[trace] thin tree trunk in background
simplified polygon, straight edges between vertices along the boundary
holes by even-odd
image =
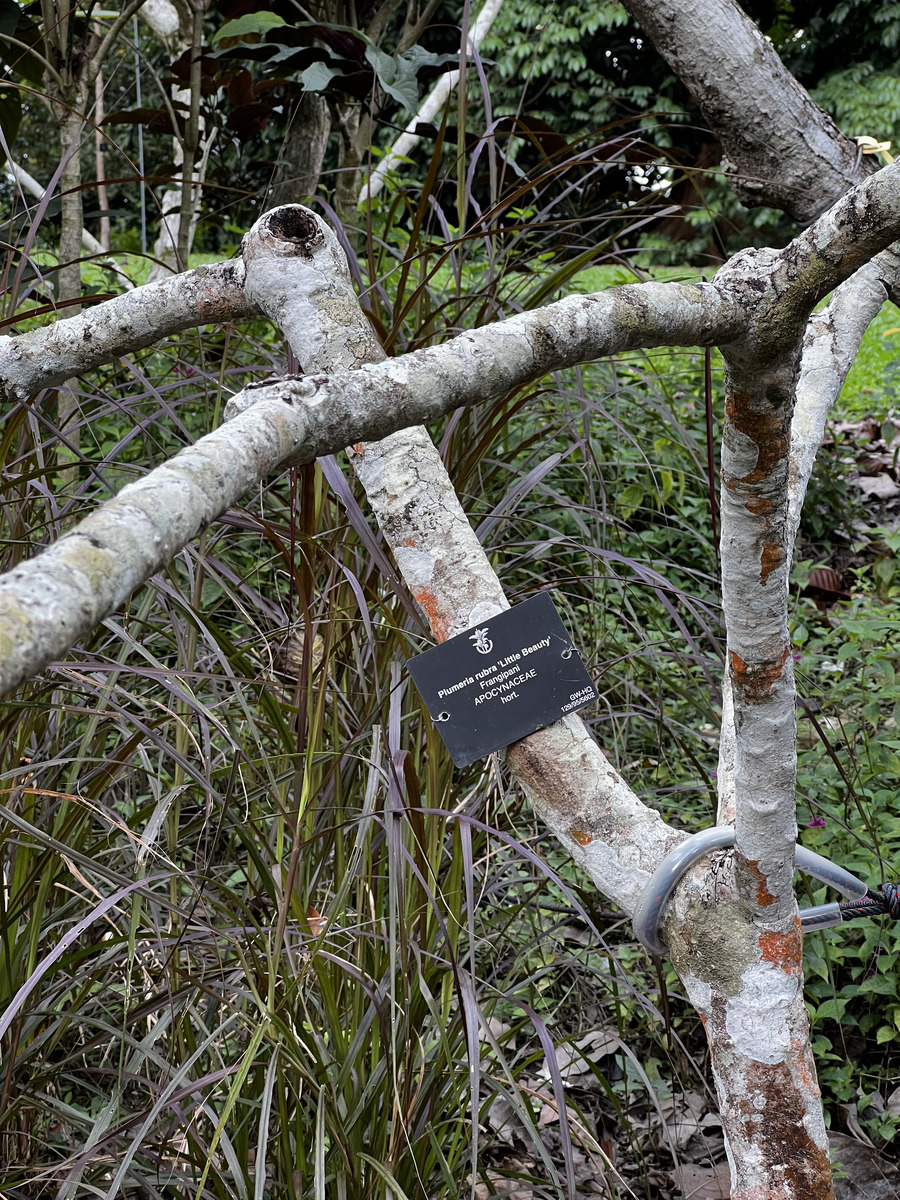
[[[326,98],[318,93],[305,92],[296,106],[286,134],[265,207],[274,207],[291,203],[305,203],[314,196],[319,182],[331,128],[331,114]]]
[[[159,201],[159,226],[152,252],[153,259],[147,281],[155,282],[178,271],[178,249],[183,190],[180,184],[167,186]],[[167,0],[145,0],[139,15],[165,47],[172,60],[177,60],[191,45],[193,18],[191,13],[178,9]],[[178,130],[173,130],[172,151],[175,170],[183,169],[184,155],[182,140]],[[190,109],[191,89],[173,86],[170,99]],[[196,215],[195,205],[188,251],[192,242]],[[202,181],[198,179],[196,197],[199,203],[199,191]]]
[[[179,270],[187,269],[192,237],[198,214],[199,189],[195,173],[197,168],[201,134],[200,106],[202,69],[201,60],[203,41],[203,18],[206,8],[205,0],[189,0],[192,22],[189,113],[185,127],[183,141],[183,160],[181,174],[181,200],[176,247],[176,262]]]
[[[360,237],[358,199],[362,169],[371,141],[374,125],[368,109],[356,101],[348,101],[335,109],[340,138],[338,156],[338,170],[335,183],[335,210],[348,240],[353,247],[357,246]]]
[[[102,69],[97,74],[94,85],[95,91],[95,102],[94,117],[95,163],[98,207],[101,211],[99,222],[99,242],[105,251],[109,251],[111,244],[110,237],[111,231],[108,194],[106,184],[105,155],[105,139],[101,127],[105,113],[104,102],[104,81]]]
[[[403,161],[412,151],[420,139],[415,129],[421,123],[427,125],[439,116],[460,79],[460,70],[450,71],[440,78],[404,131],[394,142],[371,172],[368,180],[364,182],[358,194],[357,203],[361,207],[367,199],[373,198],[381,191],[388,173],[399,169]],[[469,54],[476,52],[488,34],[493,23],[500,11],[503,0],[485,0],[467,40]]]
[[[85,95],[63,110],[59,126],[60,150],[64,164],[60,179],[61,203],[61,221],[58,253],[60,266],[57,275],[57,302],[78,301],[82,297],[81,260],[82,233],[84,229],[81,160],[81,140],[84,124],[83,112]],[[57,393],[57,424],[63,439],[68,445],[60,445],[60,460],[70,462],[80,449],[79,406],[74,383],[65,383]],[[70,319],[80,314],[81,305],[69,302],[59,313],[62,318]],[[66,471],[63,478],[70,483],[76,476],[76,471]]]

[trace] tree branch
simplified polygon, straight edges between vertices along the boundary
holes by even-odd
[[[458,499],[442,461],[426,430],[419,425],[375,442],[357,441],[348,452],[377,520],[405,580],[439,643],[510,607],[501,584]],[[537,812],[602,892],[631,912],[648,881],[650,864],[659,861],[684,837],[643,804],[611,766],[579,717],[575,713],[509,748],[508,759]],[[290,344],[304,371],[339,371],[386,359],[355,295],[344,255],[332,231],[312,213],[298,206],[278,209],[261,218],[248,236],[245,248],[247,294],[289,336]]]
[[[711,128],[722,141],[726,157],[723,164],[733,188],[744,204],[777,206],[804,224],[821,214],[848,188],[860,182],[874,167],[816,104],[783,65],[774,48],[733,0],[693,0],[689,5],[672,0],[623,0],[624,7],[642,26],[696,100]]]
[[[57,386],[76,375],[189,328],[255,316],[257,310],[249,303],[242,289],[243,263],[237,260],[194,269],[179,276],[140,287],[95,306],[77,316],[18,336],[0,336],[0,398],[23,400],[42,388]]]

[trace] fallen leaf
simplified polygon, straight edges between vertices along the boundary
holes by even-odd
[[[683,1200],[729,1200],[731,1193],[730,1171],[726,1162],[713,1167],[701,1167],[691,1164],[683,1164],[676,1168],[674,1177],[682,1192]]]
[[[862,476],[848,481],[862,492],[869,499],[887,500],[900,495],[900,488],[888,474],[881,473],[873,476]]]

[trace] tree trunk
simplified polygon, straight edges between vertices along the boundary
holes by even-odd
[[[361,168],[371,141],[373,122],[358,101],[350,101],[336,108],[336,116],[340,137],[337,174],[335,186],[335,211],[350,245],[356,247],[360,239],[358,200],[362,173]]]
[[[315,195],[321,173],[331,128],[331,115],[327,100],[319,93],[305,92],[295,107],[280,154],[266,206],[278,207],[284,204],[305,203]]]
[[[812,220],[826,210],[840,195],[877,168],[861,155],[854,141],[844,136],[783,65],[772,45],[733,0],[623,0],[623,5],[638,22],[691,93],[724,148],[723,166],[736,193],[745,204],[779,207],[803,224]]]
[[[60,265],[57,276],[57,300],[62,306],[60,317],[70,319],[80,314],[80,305],[71,302],[79,300],[82,294],[81,269],[80,263],[83,227],[83,208],[81,158],[81,138],[84,125],[83,111],[86,95],[69,96],[67,107],[58,104],[60,149],[63,166],[60,178],[61,204],[61,223],[58,253]],[[59,450],[59,460],[64,463],[77,460],[80,443],[80,408],[74,386],[68,381],[60,387],[57,397],[57,423],[63,443]],[[75,468],[63,472],[63,479],[69,483],[78,476]]]

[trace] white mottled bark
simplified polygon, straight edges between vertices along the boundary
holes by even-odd
[[[900,286],[900,256],[889,247],[838,288],[826,308],[812,315],[805,333],[791,429],[788,475],[788,509],[786,535],[790,567],[804,499],[827,420],[855,358],[865,331],[891,293]],[[727,671],[723,683],[723,701],[717,781],[718,787],[718,824],[734,824],[734,763],[736,734],[730,676]]]
[[[826,307],[811,317],[804,337],[801,367],[791,428],[788,523],[791,549],[799,526],[800,514],[817,453],[823,439],[826,421],[858,352],[864,333],[888,297],[900,284],[900,254],[896,248],[890,248],[880,254],[839,287]]]
[[[722,350],[726,361],[726,401],[722,451],[721,536],[722,587],[727,636],[726,726],[732,703],[735,738],[722,741],[720,817],[735,820],[735,852],[715,888],[715,905],[709,913],[709,882],[697,871],[678,890],[667,926],[672,957],[692,1002],[704,1016],[733,1176],[733,1196],[746,1200],[826,1200],[832,1193],[826,1134],[808,1036],[808,1019],[803,1001],[802,936],[792,884],[795,839],[796,701],[787,602],[794,527],[788,504],[792,421],[801,357],[801,341],[816,301],[895,237],[900,221],[898,175],[881,172],[842,199],[783,251],[743,252],[725,266],[715,281],[747,306],[744,334]],[[815,371],[815,356],[808,346],[807,375]],[[809,405],[802,411],[797,436],[811,432],[803,427]],[[837,248],[849,237],[855,248],[842,255]]]
[[[346,372],[250,387],[230,404],[230,416],[247,409],[240,421],[208,436],[110,501],[112,516],[105,518],[106,506],[55,546],[0,580],[0,688],[6,690],[52,661],[256,482],[280,464],[308,462],[359,440],[372,440],[503,392],[555,369],[623,348],[664,342],[668,337],[680,344],[734,333],[738,316],[711,286],[647,285],[569,300],[463,336],[444,346]],[[114,299],[79,317],[0,343],[0,377],[7,395],[18,396],[157,339],[161,333],[257,311],[239,287],[244,265],[235,263],[197,270]],[[332,295],[331,317],[352,322],[354,312]],[[149,498],[158,484],[163,501],[150,505]]]
[[[137,482],[130,484],[47,550],[0,577],[0,695],[53,661],[65,655],[75,641],[118,607],[140,585],[169,562],[193,538],[279,466],[302,436],[303,413],[278,402],[265,404],[197,442]]]
[[[827,1137],[808,1035],[808,1020],[803,998],[802,943],[798,918],[785,932],[759,928],[736,894],[730,853],[719,852],[717,874],[696,867],[676,891],[665,928],[670,952],[689,998],[704,1020],[732,1175],[732,1200],[833,1200]]]
[[[375,442],[356,441],[350,450],[351,460],[403,577],[438,641],[444,641],[509,607],[500,582],[464,512],[438,452],[426,430],[419,425]],[[629,912],[634,908],[653,868],[685,835],[665,825],[657,813],[643,804],[611,766],[579,717],[573,714],[549,728],[535,733],[509,749],[509,762],[527,790],[533,806],[599,888]],[[298,206],[277,209],[260,219],[245,244],[246,294],[284,330],[304,371],[334,372],[386,359],[356,297],[343,253],[332,231],[314,214]]]
[[[420,139],[416,131],[418,125],[431,123],[443,109],[450,95],[459,83],[460,71],[456,69],[443,75],[421,105],[418,111],[375,168],[361,188],[357,202],[360,207],[380,192],[389,173],[397,170],[412,151]],[[477,50],[487,35],[502,5],[503,0],[485,0],[468,37],[469,54]]]
[[[237,260],[194,269],[180,276],[142,287],[92,307],[72,318],[17,336],[0,336],[0,399],[25,399],[41,388],[56,386],[85,371],[159,341],[165,337],[197,326],[246,318],[257,313],[243,292],[243,262]]]
[[[257,385],[232,398],[226,411],[230,416],[264,397],[305,404],[311,436],[288,465],[301,465],[322,452],[314,447],[334,444],[336,435],[346,438],[342,444],[383,437],[399,428],[430,422],[455,408],[475,404],[557,370],[628,349],[667,344],[705,344],[708,339],[729,340],[740,326],[741,310],[713,285],[644,284],[630,285],[587,296],[572,296],[550,305],[458,336],[449,342],[377,364],[364,364],[358,371]]]

